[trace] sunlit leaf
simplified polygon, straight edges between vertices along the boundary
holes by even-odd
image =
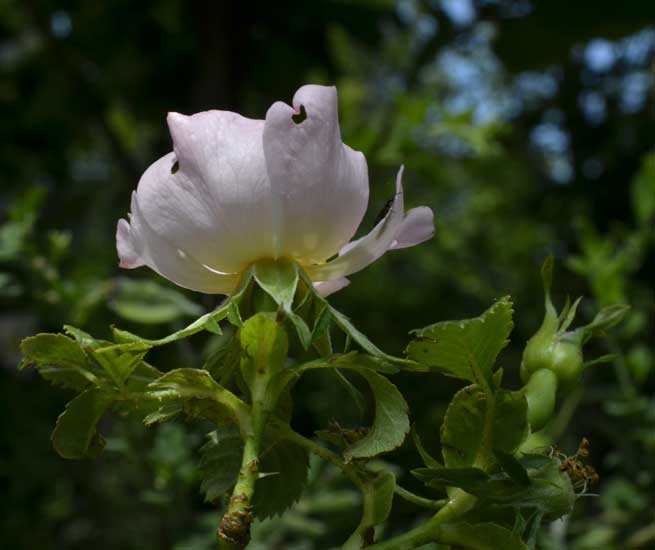
[[[458,321],[447,321],[438,323],[413,332],[417,338],[410,343],[406,351],[409,358],[432,370],[440,372],[448,376],[481,383],[483,377],[490,382],[493,366],[499,353],[508,343],[508,338],[513,326],[512,316],[513,312],[511,300],[505,296],[479,317]]]

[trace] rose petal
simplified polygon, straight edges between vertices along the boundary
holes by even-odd
[[[434,221],[434,215],[431,209],[423,206],[411,209],[407,212],[394,241],[390,249],[395,250],[415,246],[433,237],[435,232]]]
[[[176,248],[183,249],[200,263],[222,272],[239,272],[253,259],[270,256],[273,246],[272,202],[262,145],[263,121],[252,120],[233,113],[221,111],[208,111],[189,116],[170,113],[167,119],[176,151],[165,156],[150,166],[140,180],[137,195],[144,219],[156,234]]]
[[[311,266],[305,268],[312,279],[324,281],[346,276],[361,270],[384,254],[392,245],[396,239],[404,219],[404,204],[402,184],[402,175],[405,167],[400,167],[396,181],[396,193],[391,206],[383,219],[365,236],[346,245],[340,252],[338,257],[326,264]]]
[[[305,269],[313,279],[329,280],[348,275],[359,271],[380,257],[388,250],[404,248],[418,244],[430,238],[434,235],[433,211],[425,206],[412,209],[405,214],[402,183],[403,166],[398,173],[396,183],[396,194],[392,204],[385,216],[369,234],[348,244],[342,248],[337,258],[323,265],[310,266]]]
[[[350,282],[346,277],[339,278],[327,281],[315,282],[314,286],[321,297],[326,297],[348,286]]]
[[[278,255],[302,259],[307,262],[320,262],[335,254],[354,234],[364,215],[368,200],[368,178],[366,161],[362,153],[354,151],[342,143],[338,119],[337,93],[335,88],[310,85],[299,88],[293,99],[293,108],[281,102],[275,103],[267,112],[263,138],[264,153],[272,190],[276,203],[274,215],[275,232],[279,237],[276,250]]]
[[[130,223],[123,219],[119,220],[116,233],[118,253],[122,267],[133,268],[146,265],[164,277],[178,285],[196,291],[208,293],[229,294],[235,287],[239,276],[222,274],[209,270],[184,250],[172,245],[154,231],[145,221],[135,192],[132,198]]]

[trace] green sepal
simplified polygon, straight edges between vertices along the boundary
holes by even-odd
[[[164,345],[183,339],[205,330],[212,332],[216,332],[216,325],[222,320],[227,318],[234,324],[235,307],[237,316],[240,321],[240,315],[238,311],[238,307],[252,279],[252,272],[249,268],[242,275],[239,283],[234,293],[230,296],[215,310],[200,317],[183,329],[163,338],[154,340],[146,339],[127,331],[119,329],[113,326],[111,327],[115,340],[120,343],[124,343],[139,342],[147,344],[152,347]]]

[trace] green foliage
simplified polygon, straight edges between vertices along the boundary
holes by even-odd
[[[394,384],[379,374],[371,370],[359,369],[356,371],[366,379],[372,392],[375,403],[375,412],[374,421],[366,436],[347,448],[344,455],[347,460],[371,457],[390,451],[401,445],[409,430],[408,405]]]
[[[513,312],[511,299],[505,297],[498,301],[479,317],[467,320],[441,322],[412,332],[417,336],[409,345],[406,351],[408,357],[425,366],[446,375],[476,383],[490,383],[494,364],[499,353],[508,343],[508,338],[513,326],[512,316]]]
[[[146,394],[151,398],[161,400],[175,400],[183,403],[194,399],[208,400],[215,419],[218,418],[227,423],[234,422],[243,407],[243,403],[229,391],[222,387],[212,378],[208,372],[198,369],[184,368],[170,371],[148,385]]]
[[[200,459],[199,466],[203,474],[203,479],[200,489],[206,500],[211,502],[215,501],[225,494],[236,482],[241,464],[241,458],[243,450],[243,445],[238,427],[233,424],[221,426],[207,435],[208,440],[200,449]]]
[[[487,466],[489,461],[493,461],[492,450],[508,453],[513,453],[524,440],[528,432],[526,399],[520,392],[511,392],[504,390],[498,390],[493,398],[493,408],[489,410],[489,397],[478,386],[472,385],[464,388],[456,393],[448,408],[441,429],[441,439],[444,464],[450,468],[477,466]],[[491,419],[487,420],[487,415],[491,415]]]
[[[92,359],[106,371],[119,388],[122,388],[126,381],[141,362],[146,354],[149,350],[151,346],[138,343],[131,343],[129,344],[121,344],[98,348],[89,350],[89,354]]]
[[[243,356],[241,360],[241,371],[246,382],[250,388],[251,392],[255,392],[255,385],[259,374],[264,373],[271,377],[278,373],[284,366],[287,357],[288,345],[287,335],[282,326],[267,314],[259,313],[246,321],[240,331],[240,339]]]
[[[266,518],[281,514],[299,499],[306,483],[309,463],[308,453],[305,449],[287,440],[272,437],[267,443],[267,438],[264,438],[264,447],[260,456],[259,471],[259,478],[255,485],[255,494],[253,503],[255,515],[259,518]]]
[[[58,418],[52,436],[53,447],[62,458],[72,459],[94,458],[101,452],[105,445],[105,439],[97,431],[97,424],[112,402],[112,396],[98,389],[90,389],[83,392],[67,404],[65,411]]]
[[[45,379],[55,385],[80,391],[84,390],[91,384],[97,384],[99,380],[98,375],[102,376],[102,372],[98,373],[90,364],[83,350],[75,341],[61,334],[41,334],[24,339],[20,346],[24,357],[21,367],[34,365]]]

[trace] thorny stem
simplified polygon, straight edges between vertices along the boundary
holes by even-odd
[[[228,510],[223,517],[217,533],[220,550],[241,550],[247,545],[250,539],[250,527],[253,520],[252,509],[252,499],[259,470],[258,458],[260,452],[262,436],[266,420],[266,415],[260,401],[255,401],[252,406],[252,413],[250,418],[242,418],[241,428],[244,438],[244,447],[241,465],[237,481],[230,499]]]

